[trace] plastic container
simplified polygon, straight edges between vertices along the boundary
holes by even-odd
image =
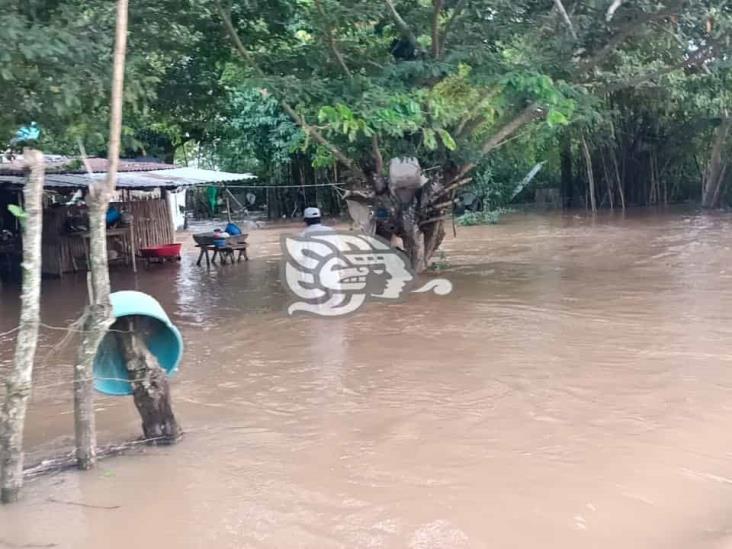
[[[107,225],[112,225],[121,219],[121,213],[113,206],[108,208],[106,215],[106,221]]]
[[[141,248],[140,253],[141,257],[146,258],[180,258],[181,243],[170,243],[167,244],[156,246]]]
[[[227,224],[224,230],[227,233],[231,236],[238,236],[242,234],[242,233],[241,229],[237,225],[233,223],[228,223],[230,224]]]
[[[114,315],[115,319],[135,315],[145,316],[154,320],[155,327],[150,333],[145,335],[145,341],[149,349],[169,377],[176,373],[183,353],[184,346],[179,330],[174,326],[158,301],[148,294],[136,291],[118,291],[110,295]],[[132,394],[132,387],[128,380],[127,368],[111,333],[107,333],[101,343],[94,360],[94,388],[101,393],[115,396]]]

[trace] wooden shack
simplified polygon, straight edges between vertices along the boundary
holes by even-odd
[[[175,234],[168,202],[165,198],[137,198],[114,202],[110,206],[130,215],[132,221],[127,225],[121,225],[108,228],[107,235],[110,251],[111,263],[124,262],[128,267],[132,265],[141,248],[175,242]],[[53,205],[44,209],[42,252],[42,270],[44,275],[62,276],[67,273],[86,269],[88,246],[88,233],[81,231],[69,231],[67,227],[70,212],[75,206],[63,205]]]
[[[236,174],[191,168],[176,168],[170,165],[125,160],[120,162],[117,184],[117,197],[111,205],[122,217],[110,225],[107,232],[110,263],[122,263],[134,268],[139,250],[146,247],[175,243],[175,227],[168,194],[189,187],[239,181],[252,178],[251,174]],[[83,198],[89,185],[106,177],[106,159],[89,159],[88,165],[93,172],[83,171],[87,168],[67,162],[61,165],[49,163],[44,184],[44,199],[42,253],[42,274],[60,277],[66,273],[86,270],[88,259],[88,233],[82,224],[74,221],[82,218],[85,207]],[[25,176],[20,165],[10,166],[0,164],[0,201],[20,204]],[[19,227],[10,219],[4,219],[0,230],[15,231],[19,243],[20,235]],[[0,209],[7,210],[7,204],[0,203]],[[20,256],[16,253],[13,260],[19,261]]]

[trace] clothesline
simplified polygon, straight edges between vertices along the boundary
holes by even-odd
[[[333,187],[337,188],[343,184],[337,183],[323,183],[321,184],[293,185],[242,185],[222,184],[218,185],[225,188],[250,189],[257,189],[276,188],[280,189],[289,188],[301,188],[324,187]]]

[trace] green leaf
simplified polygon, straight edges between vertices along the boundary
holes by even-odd
[[[568,118],[561,112],[556,110],[552,110],[547,117],[547,122],[550,127],[567,125],[569,122]]]
[[[27,212],[24,211],[23,208],[18,205],[13,204],[9,204],[7,207],[9,212],[18,219],[22,227],[25,227],[26,219],[27,221],[28,216]]]
[[[9,204],[7,207],[10,213],[16,217],[20,219],[24,219],[28,217],[28,214],[18,205],[13,204]]]
[[[423,128],[423,141],[424,145],[428,150],[432,150],[436,149],[437,145],[436,138],[434,130],[427,128]]]
[[[457,145],[450,133],[443,129],[438,129],[437,131],[444,145],[447,149],[452,151],[456,149]]]

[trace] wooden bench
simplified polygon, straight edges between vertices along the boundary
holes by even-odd
[[[207,267],[216,263],[217,256],[220,257],[220,264],[225,265],[230,259],[232,264],[235,262],[241,262],[242,255],[247,262],[249,259],[247,253],[248,244],[246,242],[247,234],[228,237],[224,246],[216,246],[213,242],[213,237],[206,235],[192,235],[197,246],[200,250],[199,256],[196,265],[200,266],[202,260],[205,256]],[[209,252],[213,252],[210,257]]]

